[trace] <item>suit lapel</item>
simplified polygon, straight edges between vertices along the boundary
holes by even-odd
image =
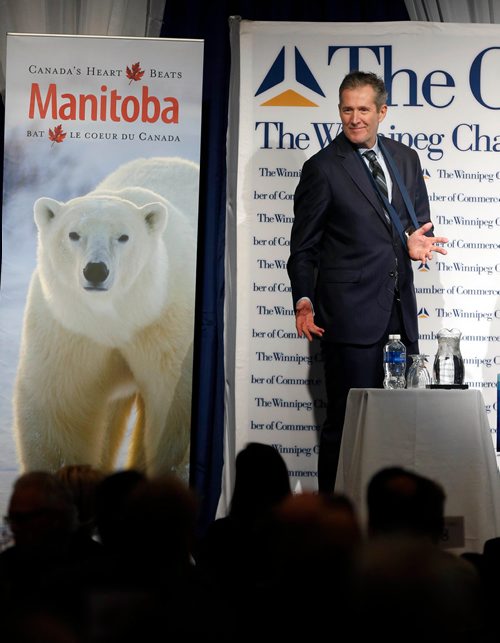
[[[336,140],[338,143],[338,154],[341,163],[346,171],[351,177],[355,185],[376,211],[378,215],[386,226],[390,229],[380,199],[376,192],[368,173],[367,168],[363,167],[363,161],[360,157],[358,152],[350,143],[344,134],[340,134]]]

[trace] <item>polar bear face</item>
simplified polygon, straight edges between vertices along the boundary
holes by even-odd
[[[56,283],[65,290],[80,291],[88,297],[102,297],[126,294],[137,281],[144,270],[151,267],[152,261],[164,252],[162,237],[166,225],[167,215],[165,204],[151,203],[139,207],[129,201],[113,196],[88,197],[80,197],[64,203],[45,197],[37,200],[34,207],[35,221],[39,230],[39,268],[42,280],[52,282],[46,286],[52,291]]]
[[[116,195],[87,195],[62,203],[46,197],[37,200],[34,207],[36,223],[38,227],[38,264],[33,279],[39,282],[44,299],[54,318],[68,330],[84,335],[106,346],[118,346],[131,339],[136,332],[157,320],[166,304],[170,289],[167,252],[164,236],[167,220],[167,205],[160,201],[137,205]]]

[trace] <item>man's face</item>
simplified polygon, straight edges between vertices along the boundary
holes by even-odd
[[[342,92],[339,105],[339,111],[344,133],[349,140],[356,146],[371,148],[375,144],[379,124],[385,117],[387,110],[387,105],[384,104],[378,111],[375,101],[375,91],[372,86],[367,85],[353,89],[347,89]]]

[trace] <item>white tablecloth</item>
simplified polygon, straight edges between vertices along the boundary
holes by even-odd
[[[455,551],[481,552],[485,541],[490,538],[500,536],[500,480],[495,451],[482,396],[479,390],[444,390],[422,389],[394,390],[372,389],[351,389],[348,398],[339,465],[335,490],[347,494],[355,502],[361,522],[366,526],[366,489],[371,476],[381,468],[395,465],[411,469],[440,483],[446,492],[445,516],[463,516],[465,529],[465,548]]]

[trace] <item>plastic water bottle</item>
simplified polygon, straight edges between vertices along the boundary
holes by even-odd
[[[388,340],[384,348],[383,353],[384,371],[385,375],[383,384],[385,389],[404,389],[406,382],[405,376],[406,370],[406,349],[399,334],[390,334]]]

